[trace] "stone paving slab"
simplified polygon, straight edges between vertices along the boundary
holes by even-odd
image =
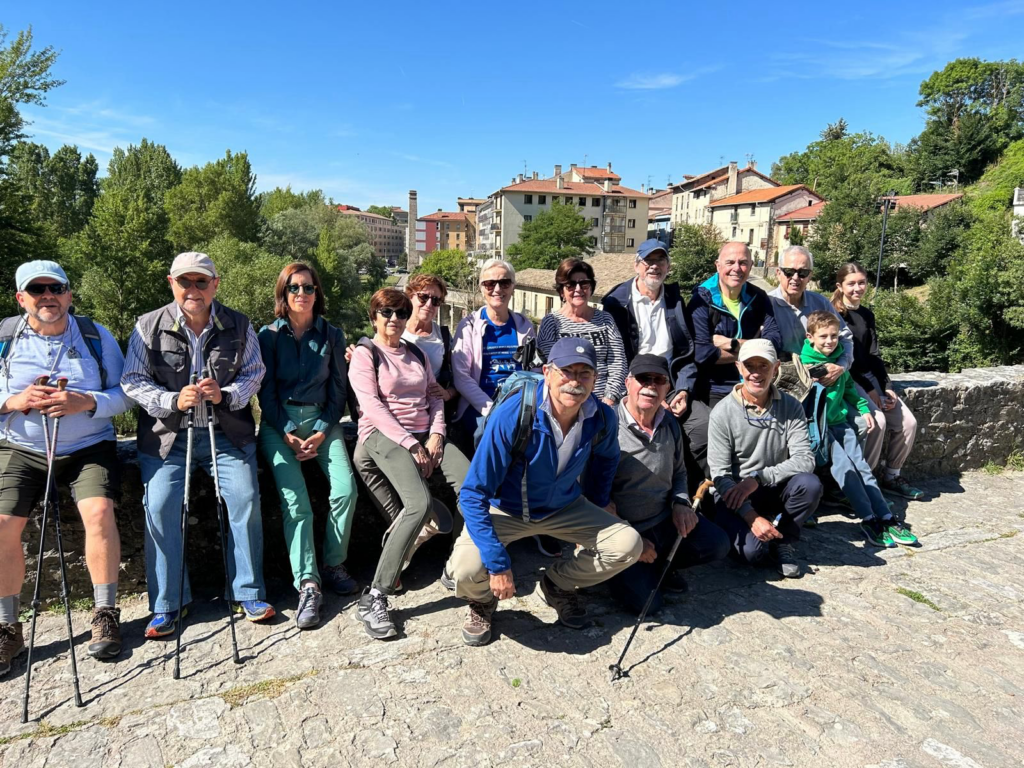
[[[117,663],[97,663],[84,655],[88,614],[75,613],[84,708],[73,707],[62,615],[41,616],[30,724],[19,724],[25,658],[0,683],[0,765],[29,767],[298,766],[394,765],[403,766],[579,765],[706,768],[725,766],[826,766],[830,768],[995,768],[1024,765],[1024,535],[1024,473],[978,474],[924,483],[933,500],[909,505],[908,516],[924,547],[882,551],[865,548],[854,523],[834,509],[804,535],[803,552],[810,573],[800,580],[782,581],[770,573],[723,563],[689,571],[690,594],[669,600],[668,608],[640,631],[626,661],[631,676],[612,685],[608,674],[633,624],[598,587],[588,596],[593,625],[579,633],[559,627],[535,589],[543,562],[527,542],[513,548],[518,595],[496,613],[497,639],[484,649],[467,649],[460,641],[463,607],[436,582],[444,548],[433,545],[406,574],[408,591],[394,600],[404,633],[392,642],[373,642],[351,618],[352,602],[330,597],[323,626],[301,634],[292,625],[291,594],[276,595],[285,615],[271,626],[237,625],[245,664],[233,665],[222,601],[200,601],[184,633],[183,680],[171,680],[173,643],[143,642],[146,606],[140,599],[124,605],[126,651]]]

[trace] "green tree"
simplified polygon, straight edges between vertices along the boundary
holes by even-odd
[[[673,243],[670,254],[672,264],[670,279],[679,283],[685,296],[689,294],[690,290],[711,275],[715,270],[714,262],[724,241],[717,227],[710,224],[683,224],[676,228],[673,234]]]
[[[825,141],[831,141],[843,139],[848,135],[848,123],[841,116],[836,123],[829,123],[826,128],[821,133],[821,139]]]
[[[322,190],[312,190],[305,192],[293,192],[290,185],[283,189],[278,187],[268,192],[260,193],[259,198],[260,212],[265,219],[269,220],[282,211],[301,208],[327,205],[326,200]]]
[[[790,229],[788,240],[789,240],[790,245],[804,245],[805,241],[805,236],[802,227],[793,225]]]
[[[77,147],[65,145],[52,155],[44,145],[21,141],[15,145],[10,155],[8,169],[12,179],[30,199],[31,210],[37,224],[49,232],[55,244],[58,238],[66,238],[82,230],[87,223],[100,190],[97,178],[98,164],[92,153],[83,158]]]
[[[1001,149],[1000,142],[992,129],[991,122],[985,116],[973,113],[967,113],[962,115],[956,123],[949,123],[938,120],[929,120],[924,131],[909,143],[912,156],[911,170],[915,188],[927,192],[939,192],[938,185],[951,183],[955,179],[961,183],[971,182],[979,178],[987,165],[997,157]]]
[[[905,291],[883,290],[876,292],[872,308],[876,316],[881,354],[890,372],[948,370],[948,348],[956,333],[956,325],[945,312],[936,310],[946,292],[942,286],[934,286],[928,300],[923,302],[918,298]]]
[[[988,168],[969,195],[969,204],[972,210],[978,214],[993,213],[1004,213],[1011,208],[1014,190],[1017,187],[1024,187],[1024,140],[1019,140],[1009,145],[998,161]]]
[[[24,137],[25,122],[19,110],[19,105],[45,106],[45,94],[56,87],[63,85],[64,81],[50,77],[50,71],[56,61],[58,54],[50,45],[39,51],[33,51],[33,37],[31,25],[27,30],[19,31],[14,40],[8,43],[9,31],[0,24],[0,158],[8,155],[14,143]]]
[[[595,250],[589,236],[590,224],[575,206],[556,202],[547,210],[541,211],[532,221],[524,223],[520,232],[519,241],[509,246],[506,251],[513,266],[519,269],[531,268],[554,269],[565,259],[589,255]]]
[[[1019,138],[1024,124],[1024,64],[1015,61],[986,62],[976,58],[962,58],[951,61],[941,70],[935,72],[921,84],[918,106],[926,108],[930,118],[955,127],[965,115],[972,113],[990,118],[995,131],[1008,141]]]
[[[221,278],[217,299],[226,305],[246,315],[256,330],[274,320],[274,289],[279,272],[289,263],[290,259],[272,254],[254,243],[241,241],[226,233],[218,236],[206,245],[206,251],[214,261]]]
[[[428,255],[414,272],[414,274],[429,274],[441,277],[452,289],[464,289],[472,284],[475,268],[470,262],[465,252],[457,249],[434,251]]]
[[[260,205],[255,192],[255,178],[246,152],[235,154],[228,150],[225,157],[201,167],[193,167],[183,172],[180,184],[168,191],[165,202],[169,218],[168,236],[178,251],[195,250],[219,235],[228,235],[244,242],[254,242],[258,239],[261,222]]]
[[[383,216],[394,221],[394,213],[390,207],[387,206],[371,205],[366,210],[367,212]]]

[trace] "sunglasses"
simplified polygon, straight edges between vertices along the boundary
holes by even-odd
[[[416,296],[419,301],[422,305],[430,304],[438,308],[443,302],[442,298],[423,293],[417,293]]]
[[[788,278],[792,278],[795,274],[801,279],[806,279],[812,274],[812,270],[808,268],[802,268],[798,269],[794,268],[787,268],[779,267],[780,271]]]
[[[66,284],[58,283],[52,284],[48,283],[46,284],[31,284],[25,287],[25,291],[31,295],[37,297],[42,296],[47,291],[56,296],[64,295],[70,291],[70,287]]]
[[[570,291],[574,291],[578,288],[582,290],[586,290],[588,289],[593,290],[596,281],[588,279],[581,280],[569,280],[561,284],[562,289],[569,289]]]
[[[311,284],[293,284],[289,283],[287,287],[290,294],[297,295],[301,292],[308,296],[315,294],[316,290],[316,286]]]
[[[212,281],[211,279],[205,279],[194,280],[183,277],[174,278],[178,285],[184,289],[189,289],[194,287],[202,291],[207,289],[210,285]]]
[[[668,379],[663,375],[646,373],[635,376],[636,381],[643,386],[661,386],[668,383]]]
[[[503,290],[507,289],[513,285],[512,279],[508,278],[504,278],[496,280],[487,280],[481,281],[480,285],[487,291],[491,291],[497,286]]]
[[[400,320],[407,321],[410,316],[410,312],[403,309],[395,309],[387,307],[377,309],[377,314],[387,319],[391,319],[393,315]]]

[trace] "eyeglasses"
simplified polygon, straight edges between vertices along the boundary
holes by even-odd
[[[24,290],[31,295],[37,297],[44,295],[47,290],[54,296],[60,296],[70,292],[70,286],[60,283],[46,283],[44,284],[31,284],[26,286]]]
[[[639,374],[634,377],[638,383],[644,386],[662,386],[668,384],[668,379],[664,375],[647,373],[645,374]]]
[[[574,291],[578,288],[582,290],[593,290],[596,281],[588,279],[581,280],[569,280],[561,284],[562,289],[569,289],[570,291]]]
[[[509,278],[503,278],[496,280],[483,280],[480,284],[485,290],[492,291],[497,286],[504,290],[510,288],[513,284],[513,280]]]
[[[564,379],[569,381],[586,382],[594,378],[596,372],[591,367],[586,367],[581,370],[574,371],[561,368],[555,365],[551,365],[560,375]]]
[[[430,304],[438,308],[443,302],[442,298],[423,293],[417,293],[416,296],[419,301],[422,305]]]
[[[786,278],[792,278],[795,274],[801,279],[806,279],[811,275],[812,271],[810,268],[799,268],[801,269],[780,267],[779,270],[784,274]]]
[[[212,281],[211,279],[204,279],[194,280],[183,277],[174,278],[178,285],[184,289],[189,289],[194,287],[202,291],[208,288]]]
[[[410,316],[410,312],[403,309],[395,309],[387,307],[377,309],[377,314],[387,319],[391,319],[393,315],[400,320],[407,321]]]
[[[295,295],[299,294],[300,290],[307,296],[312,295],[316,292],[316,286],[311,284],[295,284],[289,283],[287,287],[290,294]]]

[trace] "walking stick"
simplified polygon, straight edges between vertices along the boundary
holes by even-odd
[[[621,665],[632,642],[651,605],[656,594],[671,566],[684,536],[678,534],[667,558],[666,564],[658,581],[647,600],[616,663],[608,668],[612,672],[611,683],[627,675],[629,671],[623,671]],[[705,480],[700,486],[693,497],[693,511],[697,511],[706,493],[712,485],[711,480]]]
[[[225,505],[221,496],[213,416],[214,414],[212,401],[207,401],[208,428],[210,440],[212,473],[213,478],[221,543],[222,554],[225,577],[225,590],[228,596],[227,601],[232,647],[232,656],[234,664],[241,664],[236,637],[235,618],[232,606],[232,593],[227,550],[228,546]],[[205,371],[203,377],[209,377],[209,371]]]
[[[32,613],[22,714],[22,724],[28,721],[31,676],[36,624],[40,603],[42,569],[47,521],[52,507],[62,584],[62,597],[65,607],[71,668],[72,672],[75,707],[83,707],[74,648],[74,638],[66,566],[63,549],[55,480],[53,472],[57,449],[60,417],[54,417],[52,440],[47,416],[41,415],[47,452],[47,475],[40,532],[40,543],[32,605]],[[57,382],[58,391],[65,391],[69,379],[61,377]],[[46,385],[49,380],[49,376],[40,376],[34,383],[38,385]]]
[[[186,445],[186,459],[181,522],[181,551],[177,611],[175,622],[175,655],[173,673],[173,679],[180,680],[180,646],[182,631],[182,619],[184,576],[186,565],[186,550],[190,501],[190,494],[194,430],[195,424],[195,407],[188,409],[187,420]],[[190,378],[190,385],[195,385],[197,380],[197,374],[193,373]]]

